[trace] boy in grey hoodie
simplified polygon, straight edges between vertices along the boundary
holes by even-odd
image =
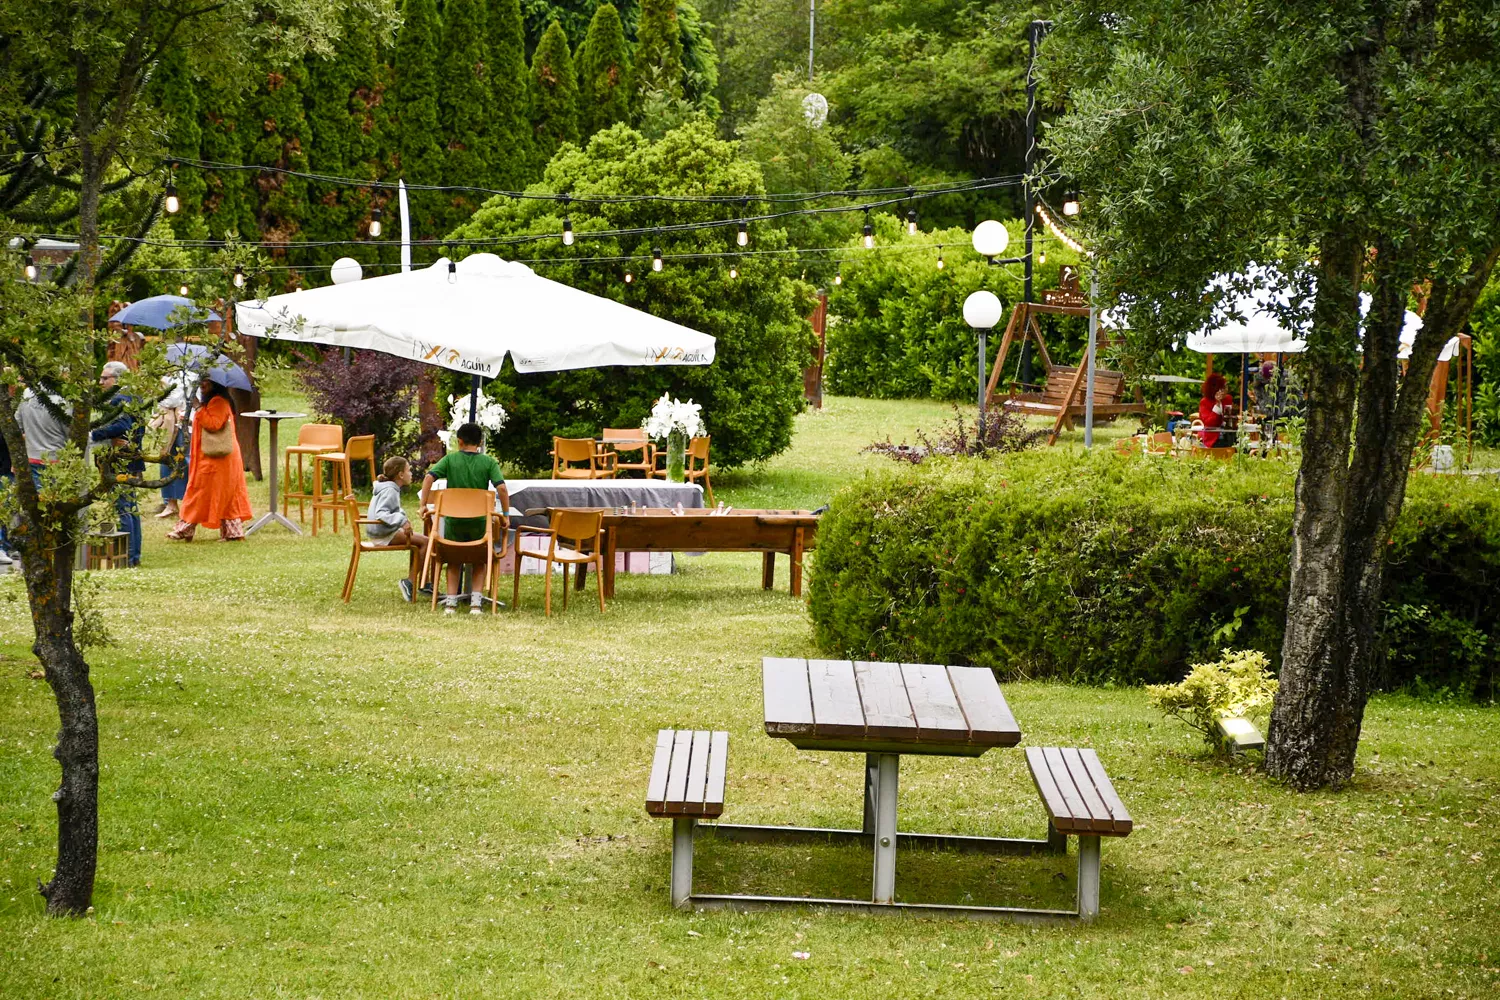
[[[401,489],[411,484],[412,478],[409,464],[405,458],[393,456],[384,461],[382,475],[374,482],[367,518],[378,523],[367,525],[366,537],[372,545],[416,545],[418,552],[424,551],[428,538],[415,532],[401,505]],[[411,575],[416,572],[418,560],[414,558],[409,561],[409,577],[397,582],[405,601],[412,602],[416,584]]]

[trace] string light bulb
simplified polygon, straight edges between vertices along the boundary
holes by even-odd
[[[942,254],[942,248],[939,244],[937,251],[937,257],[936,266],[938,270],[943,270],[945,267],[945,263]]]
[[[575,238],[570,216],[565,216],[563,222],[562,243],[566,246],[573,246]]]
[[[743,247],[748,246],[748,226],[746,221],[742,220],[738,222],[738,228],[736,240],[738,246]]]
[[[1038,260],[1039,264],[1045,264],[1047,258],[1045,246],[1039,249]]]
[[[183,297],[187,297],[189,293],[188,285],[184,284],[179,287],[178,294]]]
[[[834,285],[839,286],[843,284],[843,279],[841,266],[834,279]]]
[[[379,208],[374,208],[371,213],[371,218],[369,224],[368,231],[371,238],[379,238],[382,232],[383,227],[382,222],[382,210]]]
[[[873,226],[870,220],[869,209],[865,209],[865,219],[863,227],[863,244],[865,249],[873,249],[875,244]]]
[[[739,275],[738,266],[732,263],[729,272],[729,277],[732,279],[737,279]]]
[[[662,250],[658,245],[652,249],[652,270],[655,272],[661,272],[663,268]]]
[[[1064,200],[1062,208],[1062,215],[1072,217],[1079,215],[1080,210],[1079,196],[1076,190],[1069,193]]]
[[[233,283],[235,288],[244,288],[246,283],[246,276],[242,266],[236,263],[233,273]]]
[[[916,235],[918,231],[917,214],[915,208],[910,208],[906,214],[907,226],[908,235]]]
[[[33,256],[29,254],[25,256],[24,271],[25,276],[28,281],[36,281],[38,276],[38,269]]]
[[[456,262],[450,259],[448,262],[447,275],[447,282],[450,284],[456,284],[458,278],[456,266]]]
[[[175,178],[170,174],[168,182],[165,188],[164,208],[168,214],[175,214],[181,209],[181,202],[175,184]]]

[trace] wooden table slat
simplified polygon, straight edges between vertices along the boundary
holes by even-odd
[[[814,730],[814,719],[808,679],[807,660],[765,657],[763,661],[763,686],[765,730],[770,735],[795,735],[812,734]]]
[[[693,731],[685,795],[685,811],[692,814],[702,814],[706,796],[709,765],[710,733],[706,731]]]
[[[692,734],[691,730],[678,730],[675,734],[670,763],[665,801],[666,808],[681,812],[686,802],[686,796]]]
[[[886,663],[854,662],[854,670],[865,721],[866,731],[871,738],[916,740],[920,733],[899,665]]]
[[[648,811],[662,809],[666,798],[667,777],[672,748],[673,730],[660,730],[658,734],[648,786],[646,801]]]
[[[1017,723],[990,668],[979,667],[948,666],[947,670],[951,683],[969,727],[971,742],[1013,746],[1020,742],[1021,734]]]
[[[1069,747],[1060,750],[1066,768],[1083,800],[1089,816],[1091,829],[1103,832],[1113,831],[1113,822],[1109,810],[1096,789],[1092,778],[1087,772],[1078,749]]]
[[[1105,771],[1094,749],[1082,749],[1081,754],[1083,763],[1096,789],[1110,812],[1113,832],[1117,834],[1129,834],[1133,828],[1132,818],[1124,806]]]
[[[716,817],[722,814],[724,805],[727,762],[727,751],[728,733],[724,731],[715,731],[712,735],[710,746],[707,785],[705,793],[703,815],[710,817]]]
[[[859,737],[865,735],[865,721],[852,661],[844,660],[815,660],[807,660],[807,674],[812,700],[815,734],[821,737]]]
[[[1066,768],[1060,749],[1055,747],[1046,747],[1041,750],[1047,766],[1065,803],[1068,817],[1085,817],[1089,815],[1083,800]],[[1080,824],[1076,822],[1069,825],[1072,830],[1079,830],[1081,825],[1088,830],[1092,830],[1092,824]],[[1059,829],[1065,828],[1059,823]]]
[[[968,742],[971,733],[960,709],[945,667],[939,665],[902,663],[901,669],[921,737],[925,741]]]

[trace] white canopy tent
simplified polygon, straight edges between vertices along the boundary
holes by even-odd
[[[519,372],[545,372],[607,366],[707,365],[715,358],[715,338],[626,305],[536,275],[529,267],[482,252],[454,262],[442,257],[430,267],[240,303],[235,307],[239,331],[252,336],[384,352],[484,378],[495,378],[508,354]]]

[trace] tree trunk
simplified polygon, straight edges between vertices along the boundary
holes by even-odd
[[[420,457],[423,463],[430,466],[442,458],[444,451],[443,443],[436,433],[447,425],[437,402],[437,379],[434,369],[425,365],[418,379],[417,400],[418,404]]]
[[[1344,642],[1346,523],[1349,505],[1349,442],[1353,423],[1358,373],[1353,347],[1358,321],[1358,289],[1364,247],[1352,234],[1331,234],[1322,241],[1318,296],[1314,308],[1314,328],[1324,331],[1326,357],[1315,357],[1308,376],[1308,419],[1303,441],[1303,457],[1296,484],[1290,585],[1279,688],[1268,729],[1267,771],[1301,789],[1343,784],[1352,774],[1364,704],[1359,685],[1352,683],[1356,667]]]

